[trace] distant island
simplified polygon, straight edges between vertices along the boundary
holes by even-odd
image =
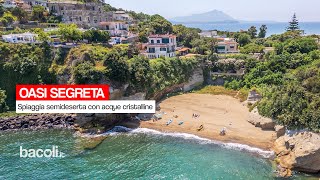
[[[176,23],[238,23],[240,22],[229,15],[221,11],[217,10],[212,10],[212,11],[204,13],[198,14],[194,14],[189,16],[185,16],[177,17],[170,19],[171,22]]]

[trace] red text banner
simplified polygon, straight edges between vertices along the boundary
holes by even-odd
[[[109,100],[109,85],[16,85],[16,100],[19,101],[104,101]]]

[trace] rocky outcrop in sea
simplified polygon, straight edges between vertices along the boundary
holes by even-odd
[[[320,173],[320,135],[315,133],[309,132],[301,132],[291,135],[286,135],[281,137],[276,140],[273,149],[277,155],[277,161],[282,168],[291,169],[300,171],[308,173]]]
[[[16,130],[21,129],[34,129],[32,130],[41,129],[73,129],[74,127],[75,118],[71,115],[65,114],[32,114],[28,115],[24,115],[12,117],[4,118],[0,118],[0,131]]]

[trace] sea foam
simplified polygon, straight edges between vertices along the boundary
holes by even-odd
[[[256,154],[261,156],[264,158],[271,158],[275,155],[273,151],[266,151],[259,148],[253,147],[247,145],[235,143],[225,143],[218,141],[212,140],[205,138],[200,137],[192,134],[184,133],[178,133],[162,132],[155,130],[146,128],[142,128],[132,129],[126,127],[120,126],[116,126],[111,130],[102,135],[114,136],[124,132],[128,135],[133,134],[147,134],[163,136],[167,136],[181,138],[188,140],[196,140],[198,143],[203,144],[214,144],[224,148],[229,149],[241,151],[243,151]]]

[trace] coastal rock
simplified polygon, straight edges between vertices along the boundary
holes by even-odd
[[[286,131],[286,128],[285,127],[280,125],[276,125],[275,128],[276,133],[277,137],[278,138],[285,135]]]
[[[13,117],[5,118],[0,118],[0,131],[14,130],[21,129],[48,129],[55,128],[59,129],[64,128],[74,128],[73,126],[75,119],[75,118],[69,115],[65,114],[31,114],[27,115]]]
[[[320,135],[315,133],[307,132],[302,132],[291,136],[287,135],[281,137],[276,140],[274,144],[274,150],[277,155],[279,164],[282,168],[292,169],[304,172],[311,173],[316,173],[320,172]]]
[[[263,130],[275,130],[276,123],[273,120],[269,118],[264,117],[260,115],[257,108],[255,108],[249,113],[248,122],[252,124],[256,127],[260,127]]]

